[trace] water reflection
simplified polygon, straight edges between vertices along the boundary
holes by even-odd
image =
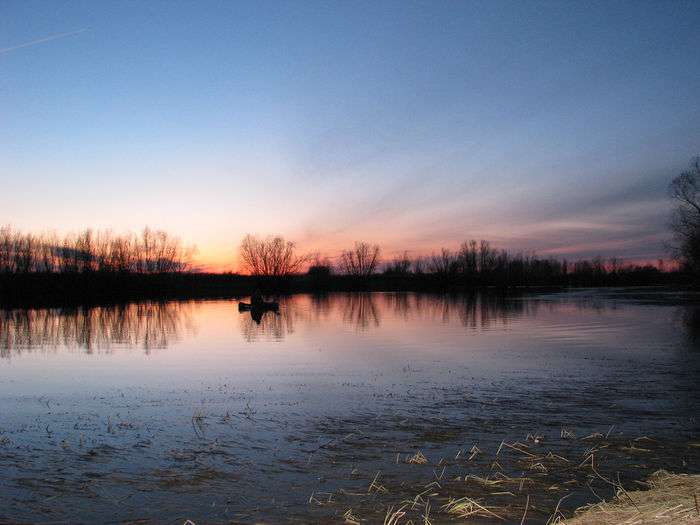
[[[0,522],[6,515],[14,522],[98,522],[120,502],[121,521],[163,518],[154,510],[167,507],[173,515],[199,516],[197,522],[229,522],[238,515],[251,522],[310,521],[308,499],[325,479],[327,487],[346,487],[347,494],[365,492],[379,470],[390,490],[385,501],[375,494],[363,504],[380,510],[367,522],[381,521],[388,506],[418,493],[435,477],[435,461],[475,442],[484,453],[454,465],[464,474],[487,475],[499,444],[541,432],[547,451],[574,459],[590,446],[586,440],[561,439],[561,428],[572,428],[580,438],[601,431],[616,436],[604,459],[605,477],[620,474],[632,485],[632,474],[666,468],[679,470],[694,465],[687,442],[697,439],[699,353],[686,351],[685,329],[700,324],[688,301],[609,297],[609,291],[575,292],[521,296],[489,294],[450,295],[399,293],[300,295],[280,298],[280,314],[239,312],[235,301],[145,303],[114,307],[0,311],[0,350],[7,359],[0,359]],[[554,464],[550,472],[560,491],[547,490],[542,523],[562,496],[581,490],[592,499],[589,486],[563,485],[572,477]],[[421,466],[394,461],[394,451],[424,450],[431,463]],[[509,453],[503,475],[522,476],[520,454]],[[329,522],[356,502],[328,500]],[[627,446],[638,436],[649,436],[642,459]],[[120,351],[124,347],[165,348],[146,357],[139,351]],[[455,485],[448,483],[440,497],[447,501]],[[270,494],[292,495],[271,505]],[[86,474],[98,484],[86,492]],[[28,354],[30,348],[48,349],[47,354]],[[269,516],[251,513],[256,508],[269,509]],[[127,505],[136,489],[139,500]],[[231,498],[231,486],[243,497]],[[580,482],[590,481],[581,470]]]
[[[135,348],[140,347],[147,353],[153,349],[165,348],[170,344],[181,339],[185,332],[194,330],[191,318],[193,303],[169,302],[165,303],[134,303],[125,305],[94,307],[0,310],[0,357],[8,357],[12,354],[34,349],[79,348],[91,353],[98,351],[110,351],[115,346]]]
[[[700,307],[696,306],[686,306],[682,311],[682,319],[686,334],[687,337],[692,344],[697,347],[700,346]]]
[[[400,301],[400,309],[406,319],[410,319],[412,315],[423,315],[446,324],[457,320],[464,326],[473,330],[494,328],[499,325],[507,325],[512,319],[527,315],[535,315],[538,307],[537,303],[524,300],[518,295],[493,294],[487,293],[481,294],[474,293],[470,294],[446,295],[418,295]]]
[[[342,319],[344,324],[354,326],[357,330],[362,331],[369,329],[371,327],[379,327],[381,323],[381,317],[379,308],[373,294],[367,293],[359,293],[344,296],[344,300],[340,301],[340,308],[342,311]],[[384,298],[386,296],[379,296]]]
[[[286,335],[294,332],[294,319],[292,313],[293,309],[291,307],[290,310],[277,312],[273,311],[254,311],[240,312],[241,318],[240,330],[243,337],[247,342],[254,342],[262,337],[278,341],[283,340]]]
[[[277,320],[272,316],[265,322],[259,322],[257,328],[245,323],[245,332],[249,333],[251,328],[260,335],[270,329],[276,338],[284,337],[287,332],[282,326],[288,325],[293,327],[295,319],[305,324],[340,323],[361,333],[381,326],[385,317],[404,322],[421,321],[435,321],[446,324],[458,322],[463,326],[473,329],[486,329],[508,324],[512,319],[525,315],[535,315],[539,305],[534,301],[527,301],[513,295],[481,294],[455,294],[451,295],[406,293],[347,293],[289,297],[280,301],[282,305]]]
[[[97,351],[108,352],[115,347],[141,348],[146,352],[156,348],[164,348],[184,338],[199,325],[206,327],[211,325],[212,316],[220,316],[220,307],[224,308],[223,326],[238,333],[246,342],[265,341],[280,341],[300,331],[321,328],[331,332],[338,330],[360,333],[377,331],[399,333],[411,326],[455,325],[471,333],[510,328],[517,319],[538,318],[547,323],[547,330],[537,332],[586,340],[591,334],[592,326],[576,326],[566,313],[587,312],[603,313],[640,304],[647,306],[651,299],[632,296],[588,291],[580,296],[575,292],[560,295],[550,294],[540,296],[486,293],[458,294],[384,293],[342,293],[311,295],[297,295],[279,298],[280,312],[238,312],[223,302],[152,302],[113,306],[68,308],[0,310],[0,358],[32,349],[80,348],[89,353]],[[682,321],[677,323],[692,341],[700,343],[700,309],[694,303],[672,303]],[[551,315],[551,319],[544,321],[544,315]]]
[[[340,325],[358,332],[364,332],[380,328],[386,317],[404,322],[425,321],[447,324],[457,322],[463,326],[473,330],[491,329],[497,326],[507,326],[511,319],[526,315],[535,315],[539,307],[536,302],[523,300],[515,295],[491,294],[451,294],[385,293],[337,293],[333,294],[303,295],[279,298],[281,307],[279,312],[258,313],[257,317],[251,312],[241,312],[240,317],[241,332],[246,342],[261,339],[281,340],[294,331],[295,326],[329,324]]]

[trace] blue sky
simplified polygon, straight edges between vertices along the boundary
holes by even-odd
[[[700,57],[697,30],[700,25],[699,2],[30,2],[0,1],[0,221],[22,229],[70,231],[86,227],[138,230],[146,224],[168,230],[199,246],[201,263],[223,268],[235,264],[235,249],[244,233],[283,234],[305,249],[332,253],[358,239],[381,243],[387,256],[404,249],[421,254],[474,237],[491,239],[498,246],[572,258],[599,254],[646,260],[663,256],[670,205],[665,191],[669,180],[700,152]]]

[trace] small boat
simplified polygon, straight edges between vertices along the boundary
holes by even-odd
[[[272,301],[265,301],[258,303],[247,303],[238,301],[238,307],[239,311],[279,311],[279,303]]]

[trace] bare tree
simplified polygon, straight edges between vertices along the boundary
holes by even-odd
[[[279,236],[262,239],[249,234],[241,242],[239,253],[242,266],[245,271],[255,276],[262,276],[279,277],[297,273],[307,264],[309,256],[297,255],[295,244]]]
[[[492,270],[494,265],[497,254],[491,247],[489,241],[481,240],[479,244],[479,271],[482,275]]]
[[[404,276],[410,273],[413,262],[409,256],[407,251],[404,251],[402,255],[396,257],[390,262],[386,265],[384,272],[385,274],[394,275],[400,275]]]
[[[428,259],[427,264],[428,272],[439,276],[444,277],[457,272],[457,258],[450,249],[442,248],[440,253],[431,255]]]
[[[464,273],[468,275],[473,275],[477,273],[478,267],[477,260],[478,262],[478,255],[477,240],[471,240],[461,243],[459,254],[460,264]]]
[[[381,251],[379,245],[371,245],[365,242],[356,242],[353,249],[346,250],[341,253],[339,265],[345,274],[360,277],[366,277],[372,275],[376,270],[381,260]]]
[[[131,234],[115,235],[108,231],[94,232],[89,229],[77,234],[69,234],[59,237],[54,233],[38,235],[21,233],[6,226],[0,228],[0,273],[83,273],[96,271],[102,272],[141,273],[169,273],[186,271],[191,268],[191,258],[196,248],[183,246],[180,240],[162,231],[152,231],[146,227],[141,238]]]
[[[690,168],[673,179],[669,187],[670,196],[678,203],[673,215],[671,225],[674,234],[673,255],[685,266],[693,271],[700,269],[700,157],[696,157],[691,161]]]
[[[424,273],[426,266],[426,262],[424,257],[419,256],[419,257],[414,258],[412,265],[412,269],[413,273],[417,275],[421,275]]]

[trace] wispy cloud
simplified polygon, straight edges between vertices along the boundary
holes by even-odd
[[[23,48],[29,47],[48,42],[77,35],[86,32],[91,28],[84,28],[79,30],[51,35],[43,38],[37,39],[13,46],[8,47],[4,48],[0,48],[0,56]]]

